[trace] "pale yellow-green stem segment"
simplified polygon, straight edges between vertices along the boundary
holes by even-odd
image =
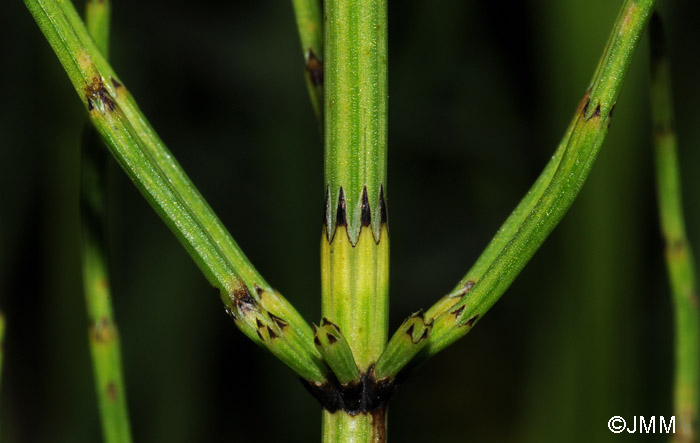
[[[671,440],[677,443],[692,443],[698,440],[698,415],[700,400],[700,316],[693,255],[686,233],[683,212],[680,172],[678,156],[677,141],[674,125],[670,70],[661,21],[656,15],[652,20],[650,29],[652,56],[651,83],[651,102],[656,172],[657,193],[661,229],[665,244],[665,255],[674,306],[675,346],[674,414],[676,418],[676,431]]]
[[[374,413],[362,413],[355,415],[350,415],[342,411],[333,413],[323,410],[322,442],[373,443],[385,443],[387,439],[386,431],[387,425],[386,407]]]
[[[324,235],[321,241],[323,316],[338,325],[349,344],[359,369],[364,373],[376,361],[384,348],[387,339],[388,285],[388,237],[385,225],[382,229],[380,242],[376,243],[370,229],[363,229],[355,246],[350,243],[345,226],[338,226],[333,240],[329,243]]]

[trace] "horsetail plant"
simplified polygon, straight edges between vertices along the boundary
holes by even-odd
[[[686,235],[683,211],[677,142],[674,126],[670,69],[664,34],[660,18],[655,13],[650,25],[651,47],[651,104],[658,204],[661,229],[665,244],[665,257],[672,295],[675,321],[675,366],[674,413],[677,420],[678,429],[673,438],[673,442],[684,443],[696,442],[698,438],[698,412],[700,400],[700,320],[693,254]]]
[[[616,102],[633,56],[655,4],[655,0],[625,0],[590,86],[549,164],[457,287],[429,309],[412,314],[389,340],[388,322],[389,240],[387,205],[387,0],[325,0],[322,20],[319,1],[293,0],[303,52],[308,90],[324,136],[325,172],[325,208],[321,239],[321,280],[322,322],[312,328],[286,299],[269,285],[253,267],[143,116],[135,101],[113,69],[69,0],[24,0],[59,59],[88,112],[90,120],[119,164],[190,254],[210,283],[218,289],[226,310],[243,333],[290,366],[323,407],[323,442],[380,442],[386,440],[387,403],[410,370],[469,332],[506,290],[567,211],[581,189],[606,136]]]

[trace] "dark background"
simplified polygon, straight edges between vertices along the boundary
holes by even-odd
[[[648,43],[643,41],[616,109],[610,133],[587,183],[568,215],[506,294],[472,333],[417,371],[391,403],[389,428],[392,441],[462,442],[665,441],[667,436],[613,435],[606,428],[610,416],[671,415],[672,333],[670,302],[655,211],[648,101]],[[613,0],[492,2],[390,1],[390,157],[388,194],[392,241],[391,310],[392,330],[408,313],[431,304],[458,281],[546,163],[586,88],[621,3]],[[322,147],[305,89],[301,54],[290,2],[205,2],[123,0],[114,2],[112,62],[152,123],[257,268],[311,320],[320,318],[319,243],[323,194]],[[78,252],[79,145],[85,114],[65,74],[21,1],[3,1],[0,17],[2,96],[0,108],[0,305],[8,319],[0,408],[3,442],[95,442],[101,439],[89,356]],[[113,298],[120,329],[133,434],[137,442],[308,442],[320,439],[320,408],[285,367],[237,332],[218,299],[180,245],[115,165],[110,170],[110,237]],[[669,33],[689,235],[698,251],[700,236],[699,117],[698,2],[662,2]]]

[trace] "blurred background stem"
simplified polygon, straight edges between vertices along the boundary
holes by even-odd
[[[103,434],[105,443],[131,443],[131,435],[118,328],[113,313],[107,255],[106,232],[106,192],[107,150],[93,127],[88,124],[84,130],[82,149],[80,203],[81,213],[81,248],[84,292],[88,317],[89,337],[95,383]],[[103,56],[108,58],[109,46],[110,0],[88,0],[86,6],[85,21],[87,29]]]
[[[320,0],[292,0],[293,8],[303,53],[305,65],[305,76],[312,106],[320,127],[323,131],[323,117],[324,113],[323,104],[324,77],[323,60],[323,36],[322,5]]]
[[[684,221],[678,148],[675,130],[670,68],[664,32],[659,14],[654,14],[650,30],[651,42],[651,107],[657,192],[660,224],[665,247],[665,258],[672,296],[675,322],[675,355],[674,410],[677,429],[671,440],[675,442],[691,443],[697,441],[700,365],[700,321],[694,262],[692,249],[688,241]]]
[[[0,310],[0,389],[2,386],[2,370],[4,351],[4,346],[5,324],[5,319],[4,314]],[[0,437],[0,441],[2,441],[2,427],[0,426]],[[2,421],[2,417],[0,415],[0,425],[1,425]]]

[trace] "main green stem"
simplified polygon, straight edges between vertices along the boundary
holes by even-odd
[[[669,64],[660,20],[655,15],[651,27],[652,71],[651,80],[651,104],[653,124],[653,136],[656,165],[657,194],[661,229],[665,242],[665,257],[673,297],[675,332],[675,367],[674,410],[678,428],[672,439],[673,443],[696,443],[698,436],[697,430],[700,376],[700,317],[693,256],[686,234],[683,212],[680,173],[676,137],[673,120],[673,111]]]
[[[388,330],[388,287],[389,245],[386,210],[387,94],[387,0],[330,0],[325,2],[324,81],[326,211],[321,245],[322,281],[322,315],[337,325],[350,346],[359,370],[371,376],[372,367],[386,346]],[[385,440],[385,404],[374,411],[366,411],[351,415],[342,410],[333,413],[323,411],[323,442],[365,442]]]
[[[93,127],[88,126],[83,140],[81,174],[81,246],[84,289],[89,328],[89,337],[95,382],[104,439],[105,443],[127,443],[132,441],[129,421],[125,386],[122,368],[119,335],[112,309],[106,249],[105,227],[106,219],[105,191],[106,151]],[[109,44],[110,0],[89,0],[86,5],[86,26],[95,43],[103,55],[107,57]]]

